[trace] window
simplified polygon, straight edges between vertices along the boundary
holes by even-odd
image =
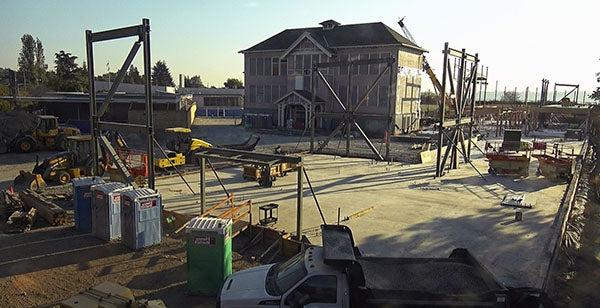
[[[378,93],[378,87],[376,86],[369,94],[368,101],[367,99],[367,104],[371,106],[375,106],[377,105]]]
[[[251,58],[249,59],[250,65],[250,74],[251,76],[255,76],[257,71],[257,63],[256,58]]]
[[[351,91],[351,102],[352,104],[356,104],[358,100],[357,95],[358,97],[358,85],[353,85]]]
[[[279,62],[278,58],[272,58],[272,76],[278,76],[279,74],[279,68],[280,70]]]
[[[388,86],[382,85],[379,86],[378,102],[377,106],[387,106],[388,100]]]
[[[294,64],[294,74],[302,74],[303,66],[303,58],[301,55],[297,55],[293,58],[295,59]]]
[[[357,75],[359,73],[359,69],[358,65],[352,65],[352,71],[351,69],[353,75]],[[349,60],[352,61],[357,60],[358,58],[358,56],[356,55],[349,55]]]
[[[264,58],[257,58],[257,75],[261,76],[264,75]]]
[[[265,103],[272,103],[271,90],[271,86],[269,85],[265,85],[264,90],[265,99]]]
[[[339,89],[337,94],[340,99],[340,100],[345,106],[348,102],[347,101],[347,86],[343,85],[341,85],[338,87]],[[338,105],[336,104],[335,104],[336,106]]]
[[[287,94],[287,84],[283,85],[282,86],[281,84],[279,93],[280,97],[286,94]]]
[[[379,73],[379,64],[372,64],[370,65],[369,66],[369,74],[374,75],[380,74]],[[370,59],[378,59],[379,57],[379,55],[375,53],[374,54],[370,54]]]
[[[256,102],[260,104],[260,103],[264,103],[264,86],[260,85],[258,86],[257,87],[257,98]]]
[[[364,75],[368,75],[369,73],[369,65],[367,64],[361,64],[363,65],[359,65],[359,73],[357,74]],[[369,54],[360,54],[360,60],[368,60],[369,58]]]
[[[271,88],[271,96],[273,101],[275,101],[280,98],[279,90],[279,86],[275,85],[274,84]]]
[[[318,275],[316,276],[311,276],[295,289],[286,297],[285,304],[296,303],[303,305],[314,303],[337,303],[337,278],[333,275]]]
[[[389,58],[391,57],[391,53],[381,53],[380,56],[380,58]],[[380,71],[384,70],[387,65],[386,63],[380,63],[379,66],[379,71]]]
[[[281,59],[280,62],[280,69],[281,75],[286,75],[288,74],[287,69],[288,71],[288,66],[287,59]]]
[[[256,103],[256,86],[252,85],[250,86],[249,87],[249,102],[252,103]]]
[[[348,74],[348,66],[346,65],[340,67],[340,75],[344,75]],[[343,62],[348,61],[348,56],[346,55],[340,55],[339,57],[339,61]]]
[[[304,253],[300,253],[287,261],[276,266],[274,278],[278,291],[282,294],[286,292],[297,283],[307,275],[307,271],[304,262]]]
[[[312,67],[311,62],[311,55],[304,55],[303,68],[303,74],[306,74],[307,70],[309,75],[310,73],[310,68]]]
[[[271,68],[271,58],[265,58],[264,61],[265,68],[264,69],[264,75],[267,76],[271,76],[272,73]]]

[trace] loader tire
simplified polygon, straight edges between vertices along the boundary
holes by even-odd
[[[69,173],[64,171],[60,171],[57,177],[59,183],[64,185],[65,184],[69,183],[71,181],[71,177]]]
[[[24,137],[17,142],[17,148],[20,152],[25,153],[30,153],[30,152],[34,151],[35,146],[35,142],[31,139],[33,138]]]

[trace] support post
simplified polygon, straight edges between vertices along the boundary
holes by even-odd
[[[346,127],[346,157],[350,157],[350,136],[353,119],[352,117],[351,110],[352,110],[351,105],[352,95],[351,97],[352,89],[352,73],[353,61],[348,66],[348,87],[346,105],[347,126]],[[358,89],[357,91],[357,98],[358,96]]]
[[[311,90],[312,94],[311,98],[310,115],[310,119],[309,123],[311,131],[310,140],[310,153],[314,153],[314,147],[315,129],[316,119],[315,110],[316,94],[318,89],[317,84],[317,80],[316,71],[319,69],[314,65],[311,75]]]
[[[206,196],[206,160],[203,156],[199,158],[200,162],[200,192],[200,196],[201,214],[204,214],[206,202],[205,200]]]
[[[150,28],[149,19],[142,19],[143,35],[143,55],[145,79],[146,118],[147,140],[147,149],[149,169],[148,180],[148,187],[155,190],[154,142],[153,117],[152,87],[151,89],[151,66],[152,68],[151,59],[150,36]]]
[[[97,108],[95,88],[94,79],[94,66],[93,51],[92,30],[86,30],[86,47],[87,53],[88,73],[89,89],[90,105],[89,107],[91,132],[92,136],[92,144],[91,148],[92,160],[92,166],[91,175],[97,175],[99,169],[98,166],[98,160],[99,152],[98,154],[99,140],[98,119],[96,115]]]
[[[296,225],[296,234],[299,241],[302,239],[302,230],[303,208],[303,167],[304,169],[302,158],[297,168],[297,202]]]
[[[441,177],[443,170],[443,165],[441,164],[442,158],[441,160],[444,135],[443,129],[445,115],[446,95],[445,96],[447,74],[448,66],[448,42],[446,42],[444,46],[443,74],[442,83],[442,93],[440,93],[441,104],[439,104],[439,121],[438,138],[438,142],[436,164],[436,177]]]

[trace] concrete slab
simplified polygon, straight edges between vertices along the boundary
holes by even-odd
[[[385,256],[446,257],[455,247],[467,248],[495,275],[506,285],[540,287],[550,257],[544,248],[550,240],[551,226],[566,185],[535,176],[538,161],[532,160],[529,177],[522,179],[484,175],[485,181],[469,166],[463,164],[442,178],[434,179],[434,165],[376,164],[372,160],[308,154],[304,159],[309,176],[328,223],[336,223],[338,207],[342,218],[373,206],[373,209],[359,217],[343,222],[352,228],[358,246],[366,254]],[[280,204],[279,220],[275,227],[290,232],[295,232],[296,216],[296,173],[277,179],[272,188],[261,188],[255,183],[242,180],[240,167],[219,170],[219,174],[227,188],[240,200],[253,199],[255,222],[258,217],[258,205],[273,202]],[[199,213],[199,198],[190,194],[179,178],[172,177],[157,180],[157,187],[163,194],[165,208],[188,213]],[[318,229],[321,219],[305,182],[304,201],[304,232],[312,242],[320,244]],[[501,206],[500,202],[506,193],[526,193],[529,202],[535,206],[531,209],[517,209],[523,212],[523,221],[514,222],[515,209]],[[224,194],[213,174],[207,175],[207,201],[212,204],[223,198]],[[473,163],[482,173],[487,171],[487,164],[480,153]],[[198,189],[199,173],[185,175],[197,193]]]

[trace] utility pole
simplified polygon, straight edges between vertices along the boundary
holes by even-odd
[[[494,97],[494,101],[497,101],[497,97],[498,85],[498,80],[496,80],[495,89]]]

